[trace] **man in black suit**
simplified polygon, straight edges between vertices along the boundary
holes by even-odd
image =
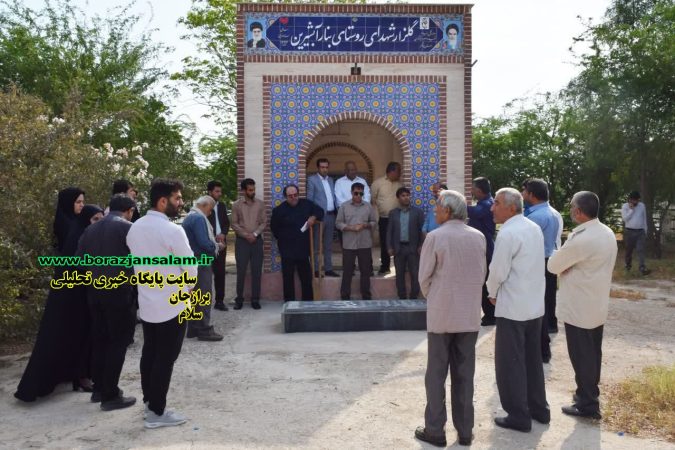
[[[134,405],[137,400],[133,397],[123,397],[122,392],[117,386],[125,358],[127,348],[133,338],[136,320],[136,310],[132,286],[126,283],[116,288],[110,289],[98,289],[91,286],[87,286],[87,297],[92,323],[92,367],[94,386],[91,402],[101,402],[101,409],[105,411],[124,408]],[[116,194],[111,198],[109,214],[99,221],[89,226],[80,238],[77,255],[106,256],[126,256],[131,253],[126,243],[127,234],[132,225],[130,221],[136,206],[134,201],[125,194]],[[135,273],[133,267],[107,266],[98,265],[86,267],[94,279],[100,276],[115,277],[122,271],[129,277]]]
[[[298,186],[288,185],[282,191],[287,200],[273,209],[271,219],[271,231],[276,239],[281,257],[283,283],[284,301],[295,301],[294,275],[296,268],[301,282],[302,292],[302,300],[313,300],[313,291],[311,281],[311,271],[309,259],[310,252],[309,237],[309,228],[318,220],[323,220],[324,210],[308,199],[300,199]]]
[[[393,257],[396,273],[396,283],[399,299],[416,299],[420,291],[420,286],[418,281],[419,257],[423,241],[423,235],[422,230],[425,220],[424,212],[420,209],[410,205],[411,197],[410,190],[405,187],[397,188],[396,195],[400,206],[390,211],[387,229],[387,244],[389,255]],[[405,275],[406,269],[410,275],[411,281],[410,296],[407,295]]]
[[[207,193],[215,200],[216,204],[208,219],[213,228],[217,242],[225,245],[224,249],[218,253],[218,255],[212,264],[214,277],[215,293],[215,303],[214,308],[223,311],[227,311],[228,309],[224,302],[225,286],[226,237],[230,226],[228,215],[225,203],[220,201],[222,194],[222,183],[218,181],[209,181],[207,185]]]

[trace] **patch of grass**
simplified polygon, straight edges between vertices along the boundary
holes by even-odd
[[[662,258],[658,259],[647,258],[645,262],[646,266],[651,272],[648,276],[641,275],[638,269],[639,263],[636,251],[633,254],[633,266],[631,271],[627,272],[624,268],[624,250],[621,246],[618,253],[615,266],[613,273],[613,281],[618,282],[622,282],[638,280],[675,280],[675,250],[672,245],[664,246]]]
[[[644,299],[647,297],[644,293],[630,289],[610,289],[610,297],[615,298],[619,298],[631,300],[635,301]]]
[[[607,400],[603,409],[603,414],[606,425],[615,430],[645,437],[661,437],[675,443],[675,365],[671,367],[657,366],[644,368],[641,375],[625,380],[606,389],[604,395]]]

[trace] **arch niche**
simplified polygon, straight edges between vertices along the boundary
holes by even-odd
[[[387,120],[369,113],[345,113],[328,119],[316,126],[312,132],[305,136],[299,153],[300,165],[300,179],[304,181],[307,177],[316,172],[316,160],[323,157],[328,159],[331,163],[329,174],[337,179],[343,175],[345,161],[355,161],[360,175],[370,184],[376,179],[384,175],[387,163],[393,160],[402,164],[402,181],[405,185],[410,186],[411,155],[408,142],[402,134]]]

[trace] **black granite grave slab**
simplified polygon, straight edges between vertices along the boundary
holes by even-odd
[[[294,301],[285,303],[282,310],[282,321],[285,332],[332,332],[355,331],[406,330],[426,330],[426,300],[357,300],[344,301],[336,300],[334,301]]]

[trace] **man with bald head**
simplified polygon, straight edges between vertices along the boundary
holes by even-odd
[[[495,306],[496,329],[495,344],[495,365],[497,386],[502,406],[508,416],[494,418],[495,425],[524,432],[530,432],[532,419],[545,424],[550,422],[550,412],[546,397],[541,349],[541,326],[544,309],[545,276],[544,271],[544,236],[539,226],[523,216],[523,197],[516,189],[504,188],[497,191],[492,210],[495,223],[502,225],[498,233],[486,283],[490,300]]]
[[[283,194],[286,200],[275,207],[272,211],[270,226],[272,232],[277,241],[279,252],[281,256],[281,265],[284,301],[295,301],[294,275],[297,270],[300,281],[303,301],[313,301],[313,292],[311,279],[309,228],[318,220],[322,220],[324,215],[323,209],[310,200],[299,198],[299,188],[295,185],[291,184],[284,187]]]
[[[548,259],[548,270],[557,275],[560,283],[559,301],[557,305],[557,313],[565,325],[568,352],[574,370],[577,387],[573,405],[562,407],[562,412],[568,415],[600,419],[599,386],[601,366],[603,329],[607,318],[612,274],[617,254],[616,238],[612,230],[598,220],[599,200],[595,193],[587,191],[580,191],[573,196],[570,207],[570,217],[578,225],[569,236],[565,244]]]
[[[355,161],[347,161],[345,164],[344,176],[338,179],[335,183],[335,194],[337,201],[337,205],[338,207],[344,203],[352,200],[351,186],[355,183],[360,183],[364,185],[363,193],[364,191],[363,201],[370,203],[371,198],[370,191],[368,184],[365,180],[357,175],[358,171]]]

